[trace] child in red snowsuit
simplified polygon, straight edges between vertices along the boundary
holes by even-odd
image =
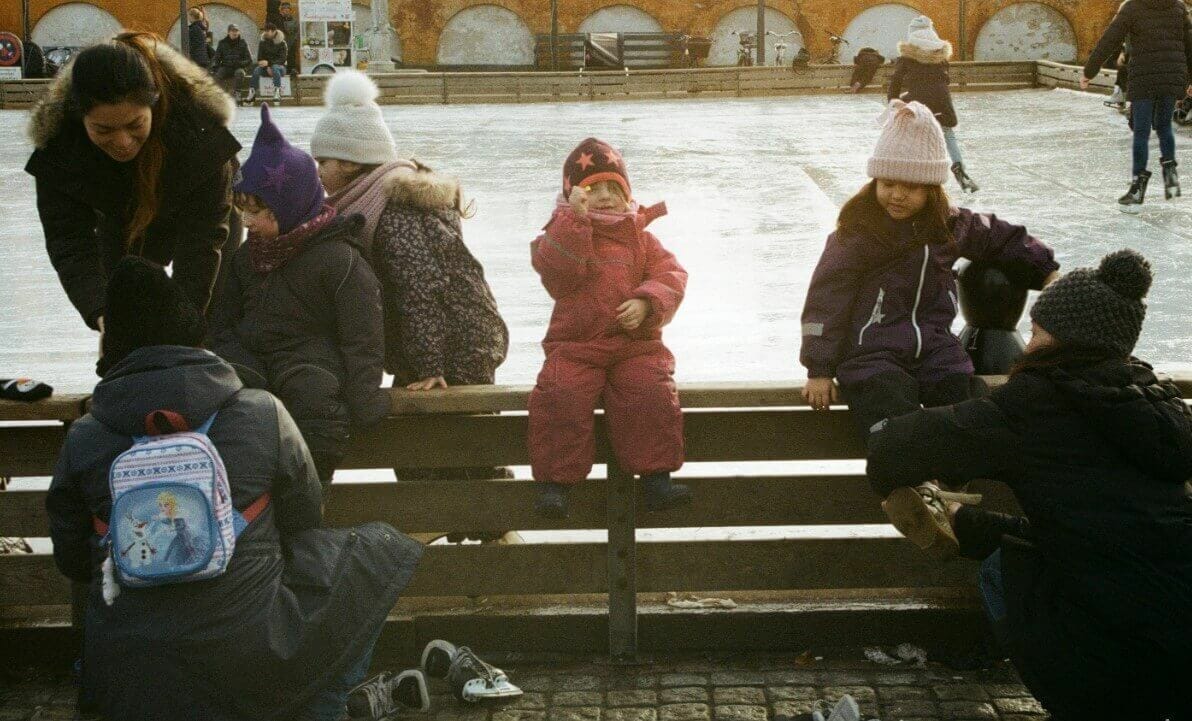
[[[685,291],[687,272],[645,227],[666,212],[663,203],[644,209],[634,202],[623,159],[615,148],[589,137],[572,152],[564,165],[563,194],[545,230],[531,245],[533,265],[556,304],[544,343],[546,360],[529,401],[529,449],[534,476],[541,486],[536,509],[543,516],[561,518],[568,514],[568,489],[586,478],[594,462],[594,409],[602,400],[616,461],[626,471],[643,477],[648,510],[660,511],[691,502],[689,488],[671,482],[670,473],[679,469],[684,459],[682,417],[673,376],[674,357],[661,341],[661,328],[673,318]]]

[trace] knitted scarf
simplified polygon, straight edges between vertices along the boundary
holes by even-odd
[[[257,274],[267,274],[279,268],[302,251],[307,240],[328,226],[337,215],[336,208],[325,204],[320,212],[314,218],[295,228],[291,232],[279,235],[272,239],[264,239],[257,235],[249,234],[247,242],[249,248],[251,264]]]
[[[366,247],[371,248],[373,236],[388,200],[385,178],[392,173],[416,172],[417,166],[409,160],[400,159],[379,166],[369,173],[360,176],[346,186],[327,198],[328,203],[334,207],[340,215],[359,213],[365,220],[362,236],[366,241]]]

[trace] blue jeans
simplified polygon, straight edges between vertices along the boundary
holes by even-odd
[[[311,701],[303,718],[307,721],[339,721],[346,716],[346,705],[349,692],[364,680],[370,667],[375,646],[380,636],[384,623],[382,622],[356,662],[346,670],[340,678],[334,681],[326,688],[318,692]]]
[[[964,160],[960,146],[954,130],[954,128],[943,128],[944,136],[948,152],[953,164],[963,164]]]
[[[282,78],[285,74],[285,67],[282,65],[273,65],[269,68],[263,68],[258,65],[253,69],[250,87],[260,93],[259,81],[261,77],[267,73],[272,73],[273,83],[275,88],[280,88],[282,83]]]
[[[1136,176],[1147,169],[1148,163],[1150,133],[1153,126],[1159,137],[1162,160],[1175,160],[1175,138],[1173,128],[1173,116],[1177,98],[1166,96],[1155,99],[1137,99],[1132,101],[1132,108],[1134,127],[1133,158],[1133,171],[1131,175]]]

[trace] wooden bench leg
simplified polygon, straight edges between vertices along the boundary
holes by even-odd
[[[613,663],[636,663],[638,650],[636,594],[635,511],[636,496],[633,476],[620,469],[614,461],[608,464],[607,524],[608,528],[607,554],[609,599],[609,651]]]

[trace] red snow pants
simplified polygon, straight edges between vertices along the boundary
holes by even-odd
[[[592,469],[595,454],[594,411],[601,400],[615,458],[624,471],[637,475],[677,471],[684,461],[683,421],[674,378],[674,357],[660,340],[637,341],[620,334],[584,342],[563,342],[546,344],[547,358],[529,400],[529,451],[535,480],[572,485],[584,480]]]

